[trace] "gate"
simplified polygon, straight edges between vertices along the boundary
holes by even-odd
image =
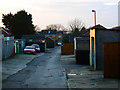
[[[104,77],[109,78],[120,78],[120,41],[119,43],[115,42],[110,42],[112,43],[105,43],[103,44],[104,56]]]
[[[64,55],[69,55],[74,54],[74,43],[64,43],[62,47],[61,48],[61,54]]]

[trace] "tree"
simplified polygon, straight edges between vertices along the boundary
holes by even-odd
[[[40,29],[38,25],[33,26],[35,27],[35,31],[38,31],[39,33]]]
[[[79,30],[79,31],[84,27],[84,23],[82,22],[78,19],[75,19],[69,23],[70,30],[73,32],[77,30]]]
[[[82,32],[80,31],[85,29],[84,25],[83,21],[82,23],[79,19],[75,19],[69,23],[69,26],[70,30],[74,36],[80,36],[82,34],[79,32]]]
[[[30,14],[26,14],[28,13],[24,10],[20,10],[22,11],[19,11],[14,15],[10,13],[11,14],[4,15],[3,13],[3,17],[2,21],[6,28],[10,29],[9,30],[12,34],[13,36],[14,34],[15,38],[21,38],[23,34],[24,35],[29,34],[34,34],[35,31],[34,26],[32,23],[33,23],[32,20],[32,15]]]
[[[10,13],[6,15],[2,14],[2,19],[3,17],[2,21],[4,26],[10,30],[11,30],[12,25],[14,16],[15,15],[11,14],[11,11]]]
[[[66,28],[60,24],[51,24],[45,27],[47,28],[45,29],[49,30],[53,30],[62,31],[66,31]]]

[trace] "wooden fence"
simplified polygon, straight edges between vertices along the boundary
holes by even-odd
[[[74,54],[74,43],[64,43],[62,47],[61,48],[61,54],[64,55],[69,55]]]
[[[120,78],[120,41],[119,43],[115,42],[110,42],[112,43],[104,43],[103,47],[104,53],[104,77],[111,78]]]

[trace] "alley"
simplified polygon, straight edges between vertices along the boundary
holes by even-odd
[[[27,64],[27,67],[15,74],[11,76],[6,80],[3,81],[3,88],[66,88],[66,80],[64,67],[63,69],[60,63],[60,57],[61,51],[60,47],[56,47],[51,49],[48,52],[41,56],[36,58],[31,62]]]

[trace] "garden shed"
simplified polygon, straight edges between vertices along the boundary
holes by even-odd
[[[51,37],[46,37],[46,47],[49,48],[54,48],[55,46],[55,42],[53,38]]]
[[[120,42],[120,29],[116,29],[112,28],[113,29],[107,29],[100,25],[98,25],[90,29],[90,65],[94,67],[95,70],[104,70],[104,54],[103,50],[104,51],[103,49],[104,43],[117,42],[115,43]]]

